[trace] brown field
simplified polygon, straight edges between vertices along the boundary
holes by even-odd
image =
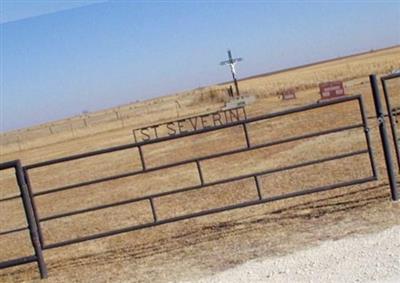
[[[369,119],[375,157],[378,163],[379,181],[213,215],[46,251],[44,255],[48,265],[50,282],[103,282],[110,281],[155,282],[175,281],[196,278],[239,264],[253,258],[284,254],[315,245],[326,239],[337,239],[356,233],[367,233],[400,224],[400,206],[391,202],[376,121]],[[85,122],[78,117],[3,135],[1,161],[20,159],[26,164],[134,141],[131,130],[138,127],[220,108],[226,99],[220,85],[91,114],[93,124],[77,129],[71,121]],[[243,93],[257,96],[257,102],[247,106],[246,111],[249,117],[316,102],[319,98],[317,82],[344,79],[347,94],[361,94],[365,99],[368,115],[372,116],[374,111],[368,77],[369,73],[383,74],[400,66],[400,47],[389,49],[240,82]],[[326,135],[218,158],[201,162],[204,179],[208,182],[239,175],[365,149],[365,137],[361,128],[345,132]],[[199,184],[195,163],[36,197],[40,218],[69,211]],[[34,193],[87,180],[131,171],[140,168],[140,159],[136,148],[32,170],[30,174]],[[371,172],[366,154],[260,177],[262,196],[267,197],[369,176]],[[361,123],[356,103],[351,102],[251,124],[249,130],[251,144],[257,144],[328,129]],[[108,230],[152,221],[150,206],[146,200],[113,208],[43,222],[42,227],[47,244]],[[214,186],[175,195],[155,198],[155,204],[159,220],[202,210],[257,199],[257,193],[252,178],[226,185]],[[245,144],[242,131],[238,126],[194,137],[189,137],[143,147],[146,164],[150,167],[241,147]],[[0,261],[29,254],[31,250],[26,232],[21,232],[9,237],[0,237]],[[21,205],[17,200],[0,205],[1,230],[16,228],[25,224]],[[35,264],[0,270],[0,281],[30,281],[39,279]],[[10,172],[2,171],[0,199],[15,194],[16,186]],[[280,90],[293,86],[297,92],[297,100],[281,101],[276,95]],[[395,103],[400,106],[400,79],[389,84]],[[94,116],[105,118],[97,124],[93,122]],[[54,129],[61,125],[66,129],[55,133]]]

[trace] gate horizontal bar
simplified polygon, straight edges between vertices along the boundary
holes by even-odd
[[[382,80],[388,80],[396,78],[399,78],[400,77],[400,73],[394,73],[392,74],[391,74],[381,77]]]
[[[29,263],[37,261],[37,257],[35,256],[26,256],[28,257],[24,257],[15,259],[2,262],[0,262],[0,269],[8,268],[11,267],[15,266]]]
[[[39,192],[33,193],[33,196],[37,196],[49,194],[71,189],[90,185],[103,182],[110,181],[122,178],[129,177],[141,174],[147,173],[178,166],[190,164],[190,163],[203,161],[220,157],[249,151],[295,141],[302,140],[319,136],[331,134],[363,127],[365,126],[361,123],[343,127],[341,127],[329,130],[321,131],[280,140],[262,144],[236,149],[218,153],[212,154],[205,156],[172,163],[154,167],[151,167],[144,170],[135,171],[112,176],[97,179],[93,180],[70,185]]]
[[[188,187],[176,190],[153,194],[141,197],[125,200],[123,201],[105,205],[101,205],[60,214],[54,215],[48,217],[40,218],[39,221],[42,222],[56,219],[93,211],[108,208],[127,204],[161,197],[169,195],[176,194],[211,186],[219,185],[232,182],[260,176],[284,171],[291,170],[302,167],[326,162],[350,157],[363,154],[368,153],[368,150],[362,150],[343,154],[315,160],[300,163],[288,166],[266,170],[254,173],[238,176],[198,185]]]
[[[376,180],[376,177],[369,177],[348,181],[301,191],[278,196],[264,199],[244,202],[239,204],[226,206],[224,207],[211,209],[194,213],[166,219],[144,224],[132,226],[115,230],[109,231],[69,240],[50,244],[44,246],[43,249],[51,249],[69,245],[111,236],[119,234],[161,225],[203,216],[231,210],[265,203],[290,198],[302,196],[309,194],[330,190],[360,184]]]
[[[23,227],[10,230],[2,231],[0,231],[0,236],[14,233],[20,232],[28,229],[30,227],[25,226],[27,227]]]
[[[10,160],[12,161],[8,161],[6,162],[0,163],[0,170],[10,169],[12,168],[16,168],[14,167],[18,164],[18,160]]]
[[[270,113],[247,119],[213,127],[202,129],[173,136],[162,137],[147,141],[127,144],[89,152],[69,156],[46,161],[24,166],[24,169],[31,169],[74,160],[112,152],[156,143],[173,140],[180,138],[219,130],[245,124],[286,115],[324,107],[360,99],[362,95],[356,95],[347,97],[337,98],[334,100],[321,102],[284,110],[272,113]]]
[[[0,203],[1,202],[9,201],[21,198],[21,195],[14,195],[16,196],[12,196],[0,199]]]

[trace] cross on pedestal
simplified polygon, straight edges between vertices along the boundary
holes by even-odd
[[[236,77],[236,75],[235,64],[243,60],[242,58],[232,58],[232,55],[230,50],[228,50],[228,60],[220,62],[220,65],[229,65],[235,86],[236,90],[236,93],[238,97],[240,96],[239,92],[238,83]]]

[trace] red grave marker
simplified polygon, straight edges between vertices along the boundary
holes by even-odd
[[[286,89],[288,90],[284,90],[282,94],[282,100],[289,100],[296,99],[296,97],[295,90],[293,89]]]
[[[330,99],[345,96],[344,86],[342,81],[330,81],[332,82],[328,82],[320,83],[319,85],[321,100]]]

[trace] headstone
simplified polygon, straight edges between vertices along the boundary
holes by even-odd
[[[344,86],[342,81],[330,81],[332,82],[328,82],[320,83],[319,85],[321,100],[327,100],[345,96]]]
[[[296,99],[296,97],[295,90],[293,89],[287,89],[282,92],[282,100],[289,100]]]
[[[243,107],[254,102],[256,100],[255,96],[242,96],[235,98],[225,103],[225,105],[222,109],[222,110],[226,110],[231,109]]]

